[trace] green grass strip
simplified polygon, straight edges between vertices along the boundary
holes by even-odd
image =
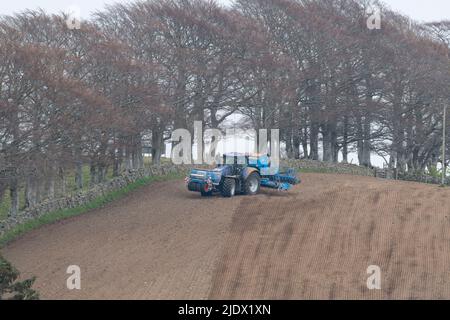
[[[48,213],[38,218],[28,221],[13,228],[0,237],[0,248],[4,246],[24,234],[39,227],[72,217],[84,214],[94,209],[101,208],[107,204],[120,199],[131,193],[131,192],[155,182],[174,180],[183,178],[186,175],[178,173],[174,173],[161,176],[156,176],[140,179],[120,189],[111,192],[105,196],[101,196],[84,205],[73,208],[60,210]]]
[[[370,169],[363,169],[359,171],[356,170],[352,172],[351,171],[347,172],[342,172],[336,169],[332,168],[301,168],[296,170],[298,171],[296,172],[303,173],[313,173],[334,174],[346,174],[360,176],[366,176],[367,174],[366,173],[371,173],[374,172]],[[371,175],[369,175],[369,176],[373,176]]]

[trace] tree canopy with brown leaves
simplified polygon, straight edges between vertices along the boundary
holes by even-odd
[[[441,163],[440,154],[443,108],[449,101],[450,66],[449,53],[450,25],[448,21],[421,25],[378,4],[382,13],[382,29],[376,30],[367,29],[367,10],[371,1],[361,0],[236,0],[230,9],[206,0],[150,0],[107,7],[81,23],[81,29],[68,29],[65,15],[51,15],[41,11],[28,11],[0,19],[0,200],[9,188],[10,212],[15,215],[20,209],[20,191],[25,195],[24,206],[32,206],[41,200],[66,192],[67,177],[73,179],[78,190],[87,184],[83,175],[83,167],[90,166],[90,184],[103,182],[109,169],[117,176],[123,169],[135,169],[144,166],[142,147],[150,146],[154,165],[158,165],[170,132],[178,127],[193,130],[194,121],[200,121],[208,128],[224,129],[226,121],[231,115],[240,114],[243,127],[257,129],[278,129],[288,157],[329,161],[348,160],[349,153],[357,152],[360,165],[371,166],[371,154],[376,153],[386,158],[386,165],[405,171],[429,170]]]

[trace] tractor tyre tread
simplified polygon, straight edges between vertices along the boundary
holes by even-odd
[[[233,189],[236,190],[236,184],[235,180],[230,178],[226,178],[223,182],[222,186],[221,191],[222,196],[227,197],[232,197],[234,196],[233,191]]]

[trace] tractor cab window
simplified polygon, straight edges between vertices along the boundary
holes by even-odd
[[[248,165],[249,161],[247,156],[224,156],[223,160],[223,164],[225,165],[244,166]]]

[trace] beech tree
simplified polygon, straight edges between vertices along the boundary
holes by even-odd
[[[0,18],[0,199],[10,192],[10,214],[18,214],[20,203],[30,207],[45,199],[67,194],[67,185],[75,185],[75,189],[103,182],[109,172],[116,176],[125,171],[144,167],[143,147],[151,147],[153,165],[160,165],[166,142],[174,129],[183,128],[193,131],[194,121],[201,121],[204,127],[225,130],[232,119],[240,119],[236,125],[249,129],[278,129],[288,158],[304,158],[331,162],[348,161],[351,153],[357,154],[359,165],[372,166],[371,156],[375,153],[385,158],[386,165],[404,172],[430,170],[442,162],[441,153],[444,106],[449,105],[450,65],[449,61],[450,23],[445,21],[421,25],[378,4],[382,14],[382,29],[372,31],[366,26],[371,0],[237,0],[229,8],[207,0],[149,0],[109,6],[81,23],[81,29],[68,29],[66,14],[51,15],[41,11],[29,11]],[[83,172],[88,167],[90,180],[85,182]]]

